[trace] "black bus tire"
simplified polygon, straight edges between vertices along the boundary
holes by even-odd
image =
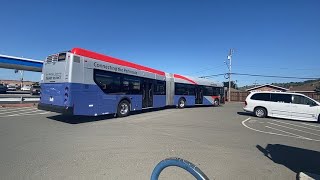
[[[220,104],[219,99],[216,98],[214,101],[214,106],[219,106]]]
[[[120,117],[124,117],[129,115],[130,113],[130,103],[126,100],[122,100],[118,105],[117,112],[117,116]]]
[[[180,98],[178,102],[178,108],[183,109],[185,107],[186,103],[186,102],[185,98]]]

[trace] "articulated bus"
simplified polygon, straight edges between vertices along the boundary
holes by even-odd
[[[79,48],[74,48],[70,51],[64,52],[48,56],[44,62],[41,80],[41,92],[40,101],[38,108],[44,110],[62,113],[64,114],[94,116],[110,114],[114,114],[120,117],[127,116],[132,111],[136,111],[148,108],[159,108],[169,106],[175,106],[181,108],[188,106],[201,105],[219,105],[224,97],[222,85],[202,78],[194,78],[177,74],[172,74],[104,55]]]

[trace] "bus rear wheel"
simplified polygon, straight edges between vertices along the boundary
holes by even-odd
[[[184,98],[180,98],[178,104],[178,108],[183,109],[184,108],[186,104],[186,100]]]
[[[119,104],[117,110],[117,116],[120,117],[124,117],[129,115],[130,113],[130,103],[126,100],[122,100]]]

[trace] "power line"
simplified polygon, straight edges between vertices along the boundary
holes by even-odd
[[[307,80],[320,79],[320,77],[317,78],[313,77],[300,77],[288,76],[284,76],[268,75],[254,74],[238,73],[231,73],[234,75],[240,75],[247,76],[262,77],[276,78],[280,78],[293,79],[303,79]]]
[[[269,75],[254,74],[240,73],[230,73],[233,75],[248,76],[259,77],[276,78],[294,79],[300,79],[309,80],[320,79],[320,77],[303,77],[289,76],[285,76]],[[228,74],[229,73],[225,73],[223,74],[218,74],[203,76],[201,78],[215,77],[220,76],[227,76]]]
[[[221,73],[223,74],[217,74],[205,76],[201,76],[198,78],[206,78],[211,77],[224,76],[227,74],[225,73]]]
[[[282,67],[272,67],[260,66],[256,65],[258,66],[252,65],[233,65],[236,67],[242,67],[253,68],[257,68],[262,69],[260,68],[265,69],[272,69],[287,70],[299,70],[303,71],[310,70],[319,70],[316,68],[297,68],[297,69]]]
[[[203,69],[193,73],[189,73],[188,75],[194,74],[201,73],[205,71],[206,71],[219,68],[223,66],[224,66],[224,64],[219,66],[209,68],[205,68]]]

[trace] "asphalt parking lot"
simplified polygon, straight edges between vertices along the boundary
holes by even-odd
[[[17,108],[0,108],[0,162],[0,173],[1,179],[140,179],[150,179],[151,172],[157,163],[168,157],[179,157],[194,163],[211,179],[296,179],[300,172],[320,173],[320,124],[269,118],[260,119],[242,112],[242,104],[232,103],[219,107],[203,107],[179,109],[168,109],[144,113],[140,113],[123,118],[101,117],[65,117],[58,114],[39,110],[33,107]],[[177,168],[171,167],[164,170],[160,177],[162,179],[194,179],[186,171]]]

